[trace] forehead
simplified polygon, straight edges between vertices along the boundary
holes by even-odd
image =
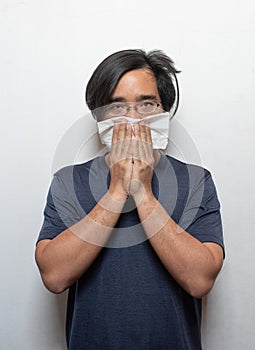
[[[159,95],[156,80],[154,74],[148,69],[135,69],[137,70],[132,70],[124,74],[120,79],[112,95],[112,98],[122,98],[128,100],[134,101],[138,99],[140,95],[146,96],[146,95],[150,96],[154,96],[159,100]]]

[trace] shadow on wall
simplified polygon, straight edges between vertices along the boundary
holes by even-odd
[[[66,308],[68,292],[64,292],[58,295],[54,295],[46,290],[39,294],[41,295],[34,296],[34,302],[33,313],[32,317],[33,323],[32,330],[33,328],[33,339],[36,339],[37,345],[37,350],[43,350],[47,349],[54,350],[66,350],[65,320],[66,322]],[[31,342],[26,349],[31,350],[35,348],[32,340],[30,339]]]
[[[60,331],[62,331],[64,325],[64,336],[65,334],[65,329],[66,311],[67,299],[68,295],[68,291],[65,292],[59,295],[55,295],[54,297],[55,301],[55,309],[57,325]]]
[[[66,349],[66,337],[65,333],[66,311],[66,307],[67,303],[68,291],[66,291],[61,294],[57,295],[52,295],[52,303],[50,303],[50,307],[51,307],[50,313],[52,314],[48,319],[52,320],[53,326],[54,331],[52,336],[52,340],[54,343],[51,348],[53,349],[57,349],[62,350]]]

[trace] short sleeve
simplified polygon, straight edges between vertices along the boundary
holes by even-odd
[[[200,176],[194,181],[182,218],[180,222],[180,226],[193,236],[202,242],[211,242],[219,244],[222,248],[225,255],[224,249],[223,232],[219,201],[214,183],[211,175],[208,170],[202,169],[204,170],[199,172]]]
[[[67,168],[60,171],[54,175],[47,197],[46,205],[44,211],[44,219],[43,224],[39,233],[38,241],[45,239],[52,239],[65,230],[80,220],[85,216],[76,196],[74,187],[73,182],[73,172],[71,168],[69,169]]]

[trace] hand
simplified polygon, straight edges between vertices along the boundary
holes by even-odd
[[[108,164],[110,168],[111,181],[109,191],[110,195],[115,199],[120,200],[126,200],[129,195],[129,188],[131,179],[132,171],[132,150],[131,152],[132,128],[129,123],[124,122],[122,123],[116,123],[113,130],[113,134],[112,145],[111,150],[108,156]]]
[[[151,134],[149,127],[141,123],[135,125],[134,136],[132,140],[132,148],[133,164],[131,181],[130,185],[129,192],[134,198],[137,203],[139,201],[146,191],[146,193],[152,193],[152,189],[151,185],[155,160],[153,154]]]

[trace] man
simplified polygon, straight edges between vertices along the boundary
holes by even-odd
[[[224,255],[220,209],[215,188],[210,173],[200,167],[187,165],[162,153],[157,146],[158,138],[149,123],[150,118],[164,118],[173,107],[178,97],[173,83],[177,73],[171,59],[160,51],[145,52],[141,50],[123,50],[108,57],[97,67],[88,84],[86,92],[87,103],[99,125],[112,123],[112,140],[109,153],[83,164],[67,167],[55,173],[48,196],[44,223],[40,233],[36,249],[36,259],[45,286],[54,293],[60,293],[69,288],[67,319],[67,349],[134,350],[152,349],[173,350],[201,349],[200,325],[201,321],[201,298],[210,291],[222,266]]]

